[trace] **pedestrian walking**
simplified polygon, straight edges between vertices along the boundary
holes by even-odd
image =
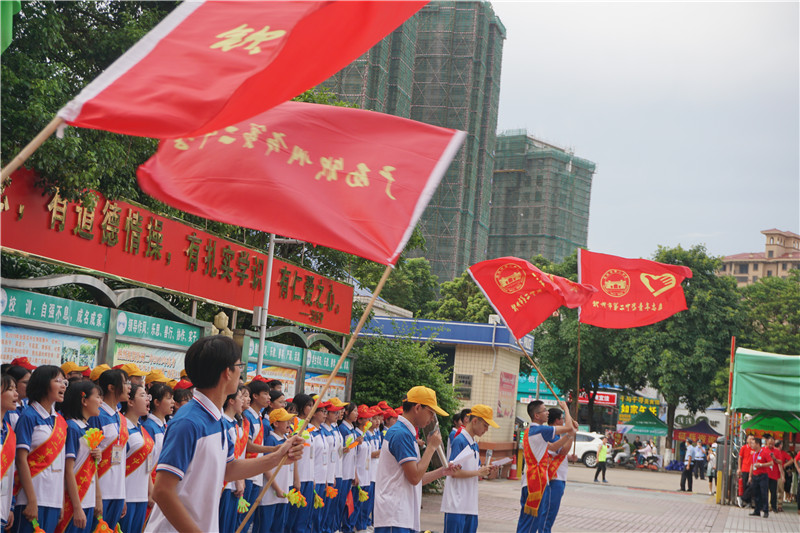
[[[608,443],[608,437],[604,436],[601,443],[598,448],[597,453],[597,461],[596,470],[594,478],[594,482],[598,482],[598,476],[602,471],[602,483],[609,483],[606,479],[606,469],[607,465],[606,463],[608,452],[610,447]]]

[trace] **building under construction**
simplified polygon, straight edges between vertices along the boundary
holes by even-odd
[[[497,136],[493,182],[489,244],[489,257],[513,256],[528,259],[540,254],[551,261],[559,262],[579,247],[586,247],[587,238],[591,188],[595,163],[574,156],[571,152],[528,136],[526,130],[516,130],[503,133]]]
[[[505,29],[488,2],[435,1],[428,4],[414,16],[357,60],[321,85],[363,108],[409,118],[431,124],[466,131],[468,135],[422,217],[420,227],[426,239],[426,251],[418,253],[429,259],[433,272],[442,282],[456,278],[471,264],[486,258],[489,251],[490,202],[498,110],[502,53]]]

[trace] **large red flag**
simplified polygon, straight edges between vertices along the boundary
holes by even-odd
[[[687,309],[686,303],[681,283],[684,279],[693,277],[689,267],[661,263],[642,259],[630,259],[604,254],[591,252],[579,249],[579,282],[592,284],[600,289],[587,304],[582,306],[580,312],[580,322],[606,328],[627,328],[649,325],[667,318],[680,311]]]
[[[595,291],[594,287],[579,284],[562,277],[552,275],[543,272],[526,260],[513,257],[503,257],[477,263],[468,269],[470,274],[495,309],[502,317],[515,338],[519,339],[531,331],[549,317],[557,309],[563,305],[573,308],[585,303]]]
[[[288,236],[354,254],[384,264],[394,264],[466,134],[394,116],[358,109],[296,102],[287,102],[264,113],[224,129],[203,136],[163,140],[156,154],[138,169],[139,185],[150,195],[180,210],[222,222]]]
[[[185,1],[57,113],[70,125],[154,138],[171,138],[209,133],[256,115],[322,82],[357,58],[420,9],[426,1],[199,1]]]

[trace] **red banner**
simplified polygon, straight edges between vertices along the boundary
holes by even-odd
[[[218,221],[292,237],[357,255],[384,264],[394,264],[464,137],[464,133],[384,114],[350,108],[295,102],[287,102],[265,113],[208,135],[162,141],[157,154],[138,169],[140,187],[150,195],[180,210]]]
[[[97,202],[94,208],[66,201],[57,194],[46,197],[34,186],[35,174],[27,169],[13,173],[13,183],[5,189],[0,232],[2,248],[26,253],[122,278],[135,283],[194,297],[251,312],[255,306],[262,306],[267,258],[266,254],[200,230],[183,222],[151,212],[138,205],[120,201],[110,201],[95,191]],[[273,267],[269,314],[316,328],[347,334],[350,330],[353,288],[276,258]]]
[[[477,263],[468,269],[470,274],[494,308],[503,318],[508,328],[517,339],[527,334],[549,317],[561,306],[576,307],[587,301],[595,291],[593,287],[581,285],[561,277],[545,273],[527,261],[513,257],[503,257]]]
[[[617,393],[613,392],[601,392],[599,391],[594,394],[594,405],[597,406],[616,407],[617,403]],[[585,391],[580,391],[578,399],[580,404],[589,404],[589,397]]]
[[[91,83],[58,114],[72,125],[147,137],[166,138],[204,134],[235,124],[288,100],[325,80],[352,62],[420,9],[426,2],[414,1],[272,2],[262,1],[207,1],[203,2],[184,2]]]
[[[699,442],[705,444],[710,445],[716,442],[720,435],[711,435],[703,433],[693,432],[688,432],[683,430],[675,429],[673,432],[672,440],[680,442],[690,438],[695,444]]]
[[[590,284],[600,289],[580,310],[580,322],[604,328],[629,328],[649,325],[665,319],[687,308],[681,283],[684,279],[693,277],[689,267],[661,263],[642,259],[628,259],[579,249],[579,282]]]

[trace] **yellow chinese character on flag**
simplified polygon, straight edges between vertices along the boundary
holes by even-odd
[[[346,183],[351,187],[365,187],[369,186],[369,180],[367,173],[371,170],[363,163],[359,163],[357,166],[357,170],[352,172],[348,173],[346,177]]]
[[[251,149],[254,147],[254,143],[258,138],[260,134],[266,132],[266,126],[250,123],[251,128],[250,131],[243,134],[244,143],[243,147]]]
[[[296,161],[298,162],[301,167],[307,164],[311,164],[312,162],[307,151],[296,145],[292,148],[292,152],[286,164],[291,164]]]
[[[254,28],[250,28],[247,24],[243,24],[235,28],[217,35],[216,37],[223,40],[211,45],[210,48],[215,49],[219,48],[224,52],[243,46],[245,50],[248,50],[250,55],[258,53],[262,51],[259,45],[264,42],[281,38],[287,33],[283,30],[274,30],[270,31],[270,26],[266,26],[258,31],[254,32]]]
[[[395,182],[395,178],[390,174],[397,168],[390,166],[384,166],[379,174],[387,180],[386,193],[389,198],[393,200],[397,200],[391,193],[390,189],[391,185]]]
[[[343,171],[343,158],[323,157],[320,159],[320,163],[323,169],[315,175],[315,179],[318,180],[322,177],[326,177],[326,181],[337,181],[338,179],[337,171]]]
[[[267,156],[272,152],[279,152],[281,149],[288,150],[288,148],[284,140],[285,133],[273,132],[272,137],[267,139],[266,143],[268,148],[266,154]]]

